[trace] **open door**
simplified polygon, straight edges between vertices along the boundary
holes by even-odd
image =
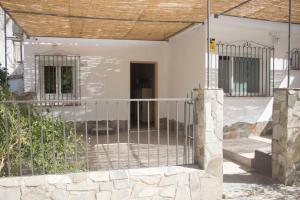
[[[130,66],[130,95],[131,99],[149,99],[156,98],[156,78],[155,74],[156,70],[156,64],[152,63],[132,62]],[[139,121],[140,127],[147,127],[148,123],[148,102],[139,102]],[[133,128],[137,127],[138,119],[138,106],[136,102],[131,102],[131,116],[130,114],[131,127]],[[156,103],[152,102],[149,104],[150,108],[150,125],[154,127],[155,121],[155,104]]]

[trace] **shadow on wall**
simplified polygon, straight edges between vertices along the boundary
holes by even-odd
[[[114,85],[114,84],[110,85],[110,80],[114,80],[118,83],[120,83],[119,75],[115,75],[121,73],[121,67],[120,69],[121,60],[114,58],[107,58],[100,56],[82,56],[80,62],[80,80],[81,96],[83,99],[90,98],[96,99],[104,96],[108,97],[110,95],[105,95],[106,92],[113,92],[118,90],[120,88],[117,88],[118,84]]]

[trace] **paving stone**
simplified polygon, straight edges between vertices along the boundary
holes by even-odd
[[[120,190],[112,191],[111,198],[111,200],[126,200],[130,199],[130,191],[127,189],[123,189],[125,190]]]
[[[114,187],[116,190],[128,188],[129,186],[129,181],[128,179],[124,179],[122,180],[114,180],[113,183]]]
[[[176,187],[177,186],[167,186],[169,187],[164,187],[160,188],[160,193],[159,191],[160,196],[169,198],[173,198],[175,197]]]
[[[112,170],[114,171],[110,171],[109,174],[111,180],[115,180],[126,179],[128,178],[128,174],[126,170]]]
[[[162,177],[160,182],[159,185],[160,186],[165,186],[178,184],[179,182],[184,183],[188,183],[189,179],[189,178],[188,174],[184,173],[180,173],[182,174],[177,174],[172,176]]]
[[[142,183],[138,183],[134,185],[132,193],[133,197],[136,198],[151,197],[157,195],[159,192],[159,188],[154,186],[150,186]]]
[[[178,186],[176,192],[175,200],[190,200],[191,198],[190,191],[189,187],[185,186]]]
[[[75,173],[70,175],[73,183],[78,183],[83,182],[87,180],[87,174],[85,173]]]
[[[58,184],[56,183],[63,184],[68,184],[72,183],[72,181],[70,177],[66,175],[48,175],[47,178],[47,182],[50,184]]]
[[[25,178],[24,177],[24,182],[25,186],[32,187],[43,185],[47,182],[46,181],[45,176],[29,176]]]
[[[70,196],[70,200],[96,200],[96,193],[94,192],[73,192],[75,193],[71,193]]]
[[[113,183],[111,182],[100,182],[99,185],[100,191],[111,191],[113,188]]]
[[[51,196],[50,196],[52,200],[67,200],[69,197],[68,192],[64,190],[60,189],[58,189],[54,190],[51,194]]]
[[[0,178],[0,186],[11,187],[15,187],[20,186],[23,180],[21,178],[17,177],[12,177],[14,178]]]
[[[20,188],[18,187],[16,188],[0,188],[0,199],[3,200],[20,200],[21,194]]]
[[[98,182],[102,182],[109,181],[109,172],[105,171],[101,172],[92,172],[88,174],[88,177],[93,181]]]
[[[110,200],[111,198],[111,192],[109,191],[104,191],[100,192],[96,194],[97,200]]]
[[[98,191],[99,189],[99,185],[95,183],[83,182],[79,183],[71,184],[67,185],[67,190],[70,191],[87,191],[91,190]]]
[[[48,197],[46,191],[44,190],[40,187],[35,187],[37,188],[32,189],[25,194],[23,195],[22,193],[22,200],[43,200],[48,199]]]

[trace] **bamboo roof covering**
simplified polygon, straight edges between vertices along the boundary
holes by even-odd
[[[117,39],[142,40],[165,40],[179,32],[197,23],[203,23],[206,19],[206,0],[0,0],[0,5],[15,21],[24,31],[28,36],[45,37],[63,37],[86,38]],[[218,14],[258,19],[282,22],[286,22],[288,18],[288,0],[211,0],[211,10],[212,14]],[[300,23],[300,0],[293,0],[293,23]]]

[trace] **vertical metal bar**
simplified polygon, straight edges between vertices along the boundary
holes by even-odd
[[[239,56],[237,60],[237,64],[238,64],[236,68],[238,69],[238,73],[236,74],[238,74],[237,78],[238,84],[238,89],[239,87],[238,91],[237,96],[240,96],[241,87],[240,89],[241,85],[240,82],[241,74],[240,76],[241,72],[241,68],[240,61],[242,56],[241,55],[241,46],[239,46]]]
[[[195,126],[194,128],[194,123],[193,123],[195,119],[194,118],[194,103],[192,98],[194,97],[191,96],[192,109],[191,113],[192,111],[192,135],[193,139],[192,150],[192,160],[194,164],[195,162],[195,134],[194,130]]]
[[[63,100],[62,102],[62,111],[63,117],[62,115],[63,125],[63,136],[64,144],[63,142],[64,148],[64,170],[66,173],[67,167],[67,161],[66,146],[66,133],[65,118],[65,104]]]
[[[224,80],[225,79],[223,78],[227,78],[226,77],[226,75],[225,73],[225,77],[224,77],[224,74],[222,73],[224,69],[224,44],[222,44],[222,62],[221,66],[222,64],[221,71],[222,81],[222,85],[223,91],[225,87]]]
[[[30,105],[27,105],[28,113],[28,120],[29,128],[30,144],[30,158],[31,172],[33,176],[34,174],[33,159],[33,154],[32,139],[32,133],[31,118],[31,109]]]
[[[17,119],[18,125],[17,129],[18,141],[18,147],[19,163],[19,175],[22,176],[22,158],[21,143],[21,135],[19,127],[20,123],[21,125],[20,120],[20,111],[19,104],[16,104],[17,112]]]
[[[44,138],[44,128],[45,127],[41,126],[41,144],[42,158],[42,174],[45,174],[45,153]]]
[[[147,101],[147,115],[148,131],[148,168],[150,165],[150,141],[151,143],[150,138],[151,140],[150,135],[150,103],[151,102]]]
[[[268,50],[268,60],[267,58],[268,62],[268,66],[269,74],[268,80],[267,78],[268,84],[269,96],[271,96],[271,63],[270,62],[271,54],[270,50],[271,51],[269,47]]]
[[[188,138],[188,160],[187,158],[188,161],[188,165],[190,161],[190,107],[191,109],[189,101],[188,103],[188,123],[187,127],[188,131],[187,130]]]
[[[76,103],[74,100],[73,105],[73,114],[74,118],[73,122],[74,128],[74,146],[75,160],[76,170],[78,170],[78,163],[77,148],[77,127],[76,112]]]
[[[53,103],[51,103],[51,120],[52,126],[51,124],[52,132],[52,157],[54,165],[55,172],[57,172],[57,168],[56,153],[56,147],[55,138],[54,123],[54,116]]]
[[[141,161],[140,154],[140,126],[139,122],[140,124],[140,120],[139,105],[139,101],[137,101],[137,127],[138,139],[137,137],[138,141],[138,167],[140,167],[140,159]]]
[[[187,164],[187,121],[186,116],[187,110],[186,112],[187,106],[187,104],[185,100],[184,102],[184,135],[185,139],[184,144],[184,153],[183,157],[184,161],[184,164]]]
[[[79,70],[78,73],[78,78],[79,92],[79,96],[81,100],[81,77],[80,79],[81,73],[81,69],[80,60],[80,56],[78,56],[78,60],[77,61]]]
[[[157,139],[158,143],[157,148],[157,152],[158,166],[160,166],[160,154],[159,156],[160,152],[160,112],[159,114],[160,105],[158,101],[157,104],[157,116],[158,132],[158,137]]]
[[[38,65],[39,71],[39,79],[40,95],[40,99],[41,101],[43,96],[44,98],[44,94],[45,92],[42,88],[42,81],[44,81],[44,83],[45,83],[44,78],[45,80],[44,73],[41,73],[43,67],[44,71],[45,69],[44,65],[40,66],[40,61],[41,57],[39,54],[39,67]],[[45,62],[43,58],[43,65],[44,63],[45,65],[44,61]],[[43,75],[43,79],[42,78]],[[45,86],[45,84],[43,85]]]
[[[246,75],[245,70],[245,58],[244,60],[245,56],[245,46],[243,46],[243,56],[242,54],[243,59],[241,59],[242,65],[242,69],[241,67],[242,71],[242,87],[243,91],[241,96],[245,96],[245,73]]]
[[[95,105],[95,110],[96,118],[95,116],[96,120],[96,140],[97,144],[96,148],[97,156],[97,170],[99,169],[100,165],[100,160],[98,156],[99,154],[99,133],[98,118],[98,103],[96,100]]]
[[[8,115],[9,111],[5,109],[5,111],[4,115],[5,115],[4,119],[4,123],[6,135],[7,149],[7,158],[8,172],[8,176],[11,176],[11,170],[10,155],[10,134],[8,126]],[[10,107],[5,104],[3,105],[8,107],[6,108],[8,108]]]
[[[7,15],[5,10],[4,13],[4,19],[3,17],[4,23],[3,21],[4,25],[4,66],[5,64],[4,69],[6,73],[8,68],[7,66],[8,62],[6,61],[8,60],[7,57]],[[7,75],[5,81],[7,85],[8,82]]]
[[[127,157],[128,161],[128,170],[130,167],[130,101],[128,101],[127,112],[127,136],[128,140],[127,149],[128,159]]]
[[[266,67],[265,72],[266,72],[265,79],[266,79],[265,82],[265,88],[266,92],[265,90],[266,94],[265,94],[267,97],[268,93],[268,49],[266,46],[265,51],[265,62],[266,60],[265,66],[266,64],[265,69]]]
[[[108,167],[110,170],[110,159],[109,144],[109,120],[108,122],[109,118],[109,110],[108,106],[109,106],[108,102],[106,102],[106,133],[107,139],[106,137],[107,142],[106,140],[107,144],[107,149],[108,163]]]
[[[178,115],[178,101],[176,101],[176,165],[178,165],[178,142],[179,128],[179,124],[178,120],[179,122]]]
[[[207,73],[208,71],[207,80],[207,88],[210,88],[210,61],[209,63],[210,59],[210,0],[207,0]]]
[[[35,90],[36,96],[38,94],[37,89],[37,57],[36,54],[34,58],[35,60],[35,65],[34,63],[35,73],[34,71],[35,75]]]
[[[169,164],[169,145],[170,141],[169,140],[170,136],[169,127],[169,117],[170,119],[169,113],[170,107],[169,109],[170,103],[171,102],[166,102],[167,104],[167,167]]]
[[[85,119],[85,140],[86,156],[86,170],[89,171],[89,162],[88,155],[89,157],[88,151],[88,147],[89,149],[88,144],[88,138],[87,123],[87,116],[88,118],[87,114],[86,105],[87,104],[85,101],[84,105]]]
[[[118,159],[117,164],[119,170],[120,167],[119,163],[120,161],[120,133],[119,118],[119,111],[120,107],[119,106],[119,102],[117,102],[117,146],[118,156],[117,154],[118,158],[117,156]]]
[[[261,94],[263,97],[264,93],[264,77],[263,79],[264,75],[264,49],[262,46],[261,50],[262,50],[261,54],[262,60],[262,69],[261,67],[262,74],[262,78],[260,79],[262,79],[261,83],[262,87],[262,94]]]
[[[273,62],[273,84],[272,93],[272,97],[274,95],[275,81],[275,55],[274,51],[275,53],[274,48],[272,48]]]
[[[291,62],[290,58],[291,52],[291,23],[292,9],[291,11],[292,5],[292,0],[289,0],[289,10],[288,25],[288,69],[287,88],[291,87],[290,86],[290,74]]]

